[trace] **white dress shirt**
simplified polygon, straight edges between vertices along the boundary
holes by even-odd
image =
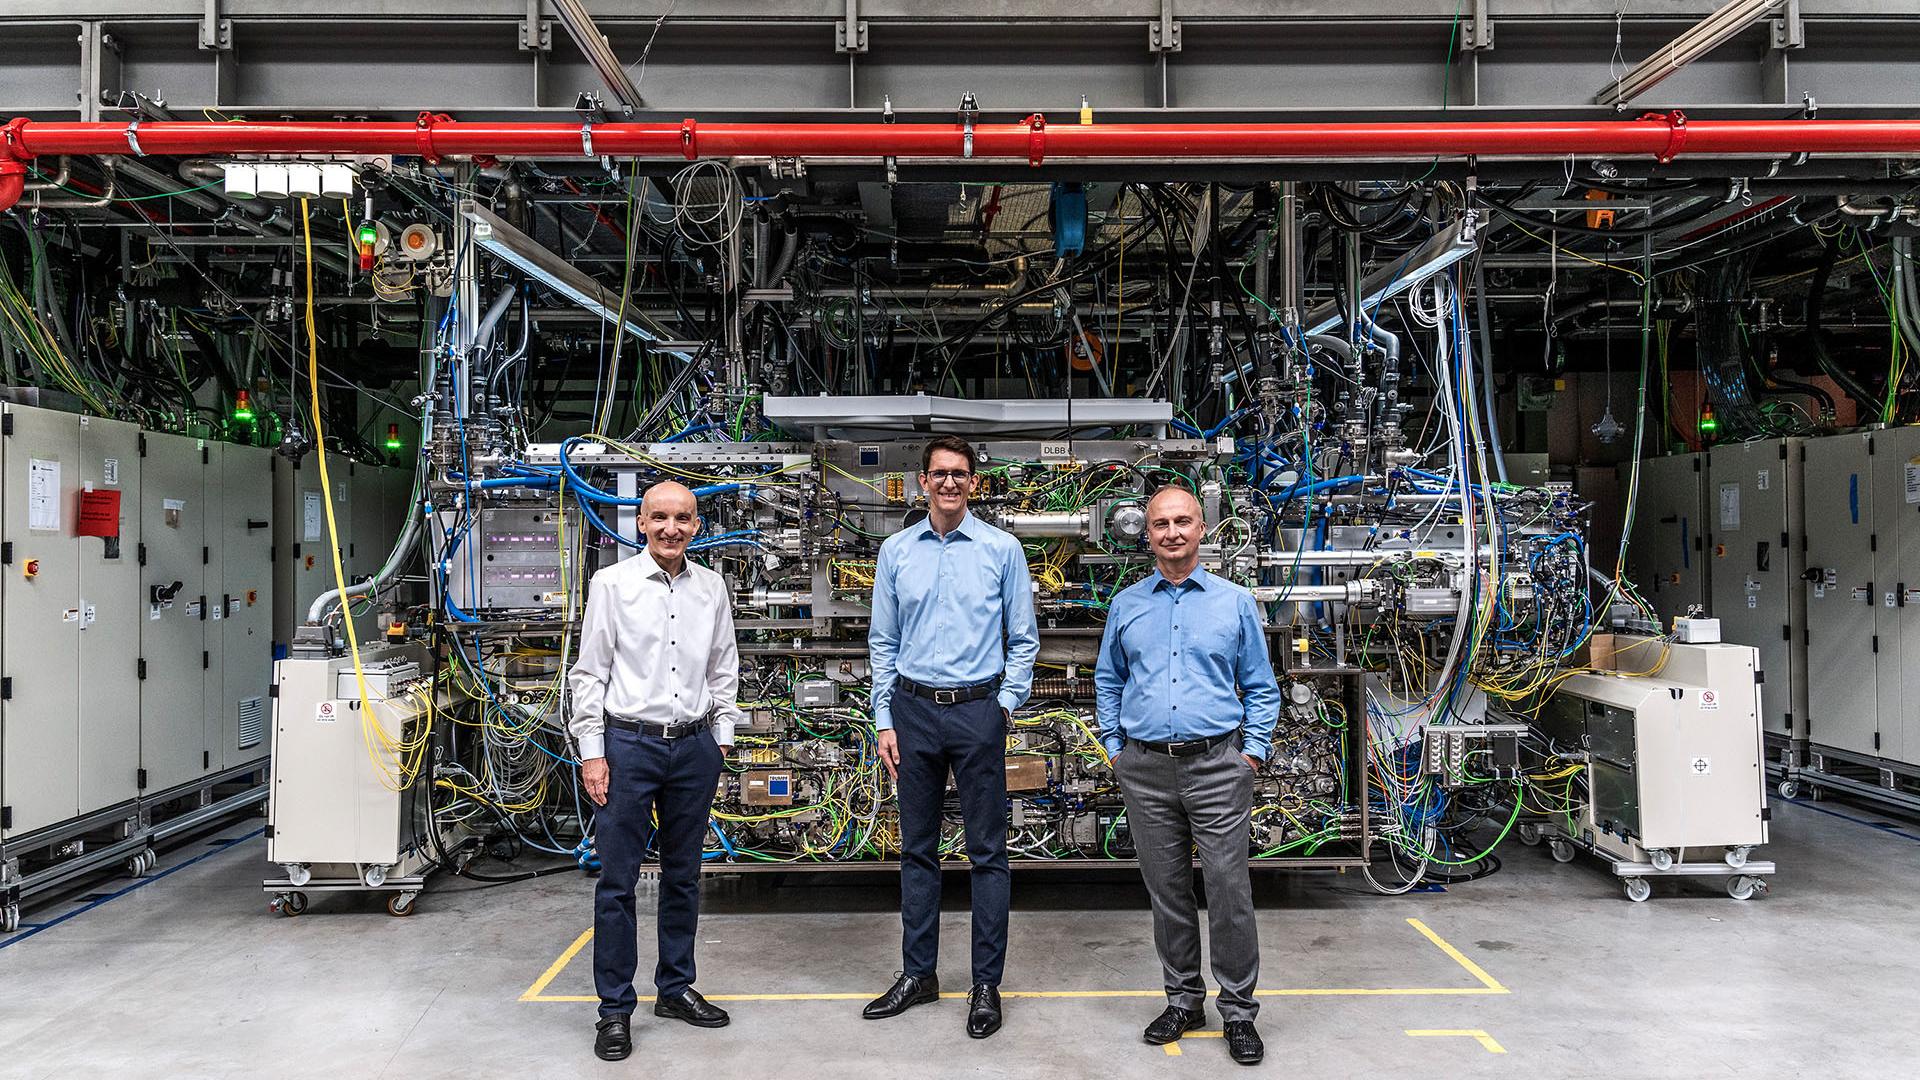
[[[576,662],[568,674],[574,703],[568,726],[583,760],[603,757],[605,717],[672,724],[698,719],[712,709],[715,742],[730,746],[740,714],[736,704],[739,662],[729,593],[721,574],[687,560],[679,574],[673,577],[645,552],[598,571],[591,580]]]

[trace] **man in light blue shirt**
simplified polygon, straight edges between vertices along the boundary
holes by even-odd
[[[900,817],[903,942],[902,974],[893,987],[863,1010],[869,1020],[889,1017],[938,998],[937,963],[941,877],[938,848],[947,775],[953,775],[963,817],[971,869],[973,943],[967,1033],[985,1039],[1001,1026],[999,987],[1006,952],[1010,894],[1004,742],[1012,711],[1028,699],[1039,643],[1029,571],[1020,541],[970,515],[967,502],[977,486],[971,445],[955,436],[937,436],[925,445],[920,483],[929,496],[928,518],[889,537],[882,546],[875,571],[869,639],[872,695],[879,755],[896,782]]]
[[[1193,852],[1198,852],[1207,887],[1211,955],[1228,1051],[1240,1064],[1258,1064],[1264,1050],[1254,1026],[1259,955],[1249,875],[1250,816],[1255,773],[1267,755],[1280,704],[1260,609],[1249,591],[1198,566],[1199,544],[1207,529],[1198,500],[1184,488],[1166,487],[1148,501],[1148,540],[1156,558],[1156,572],[1120,593],[1111,604],[1095,675],[1099,730],[1125,797],[1128,823],[1153,908],[1156,948],[1162,962],[1168,1006],[1143,1033],[1148,1043],[1167,1044],[1205,1023],[1200,939],[1192,873]]]

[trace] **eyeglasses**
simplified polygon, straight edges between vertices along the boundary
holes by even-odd
[[[959,486],[966,484],[974,474],[969,470],[938,470],[925,473],[926,477],[936,486],[948,484]]]

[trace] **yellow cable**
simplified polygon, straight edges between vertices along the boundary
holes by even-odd
[[[325,447],[325,438],[318,385],[317,342],[310,209],[308,198],[301,198],[306,293],[304,319],[308,342],[309,381],[316,450],[328,531],[330,559],[337,588],[344,602],[348,590],[341,557]],[[363,738],[368,724],[380,725],[371,708],[356,632],[350,611],[343,610],[342,614],[362,710]],[[370,739],[367,746],[371,757],[373,749]]]

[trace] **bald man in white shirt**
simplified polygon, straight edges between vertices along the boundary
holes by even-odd
[[[720,574],[687,561],[685,549],[700,527],[696,496],[682,484],[664,481],[648,489],[639,512],[647,549],[593,575],[576,660],[569,677],[574,705],[568,726],[580,754],[582,781],[595,809],[595,844],[602,867],[595,894],[594,973],[600,1003],[594,1052],[604,1060],[620,1060],[631,1054],[631,1015],[637,1002],[633,984],[637,958],[634,888],[657,812],[660,874],[655,1014],[703,1027],[724,1027],[730,1017],[692,989],[702,850],[717,782],[737,724],[738,653],[727,586]]]

